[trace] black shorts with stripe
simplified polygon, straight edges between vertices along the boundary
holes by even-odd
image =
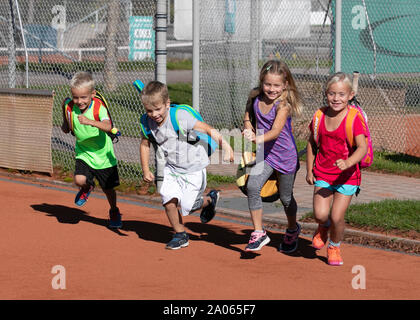
[[[86,176],[87,183],[91,185],[95,185],[94,178],[97,179],[101,188],[105,190],[109,189],[113,189],[115,187],[120,185],[118,171],[117,166],[110,167],[105,169],[94,169],[92,168],[82,160],[76,158],[75,166],[75,170],[74,175],[81,175]]]

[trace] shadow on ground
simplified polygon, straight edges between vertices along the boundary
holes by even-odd
[[[113,229],[108,227],[108,219],[103,219],[89,216],[86,211],[76,208],[61,205],[44,203],[42,204],[34,204],[30,206],[36,211],[44,213],[51,217],[55,217],[59,223],[72,224],[76,224],[81,221],[91,223],[106,228],[115,233],[121,236],[128,236],[123,232],[135,232],[140,239],[166,244],[172,238],[173,230],[169,226],[143,221],[123,221],[123,226],[119,229]],[[186,222],[185,227],[196,234],[189,234],[191,241],[205,241],[230,250],[240,253],[240,259],[253,259],[259,256],[263,253],[264,249],[258,252],[247,252],[244,250],[253,229],[245,229],[241,230],[241,234],[236,233],[231,230],[215,224],[206,224],[194,222]],[[313,259],[317,258],[327,263],[326,258],[317,255],[315,250],[311,245],[311,241],[300,237],[297,251],[288,255],[294,257],[303,257],[309,259]],[[278,250],[279,245],[283,240],[283,234],[266,231],[271,240],[267,247],[272,247]]]

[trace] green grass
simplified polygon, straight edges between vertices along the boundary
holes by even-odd
[[[167,69],[170,70],[192,70],[192,60],[190,59],[185,59],[181,60],[177,59],[167,60]]]
[[[169,95],[170,97],[171,103],[182,104],[186,104],[192,106],[192,84],[188,83],[178,83],[174,84],[168,84]]]
[[[345,222],[356,227],[372,227],[382,229],[388,231],[393,230],[408,231],[412,230],[420,233],[420,201],[416,200],[398,200],[388,199],[382,201],[366,203],[367,204],[354,204],[349,206],[345,216]],[[313,217],[313,213],[309,212],[302,219]]]
[[[232,176],[215,175],[213,174],[208,173],[207,176],[207,187],[210,188],[216,188],[222,185],[227,184],[231,184],[236,183],[236,177]]]
[[[408,176],[418,178],[420,178],[420,158],[404,154],[398,153],[389,152],[381,151],[374,151],[374,160],[372,166],[367,169],[367,170],[376,172],[380,172],[392,174]]]
[[[98,62],[82,61],[84,62],[60,63],[47,63],[49,62],[38,63],[30,62],[28,65],[30,71],[43,72],[51,73],[52,72],[65,74],[66,73],[72,74],[81,70],[89,70],[93,72],[103,72],[105,66],[104,62]],[[154,61],[126,61],[126,62],[117,62],[117,71],[149,71],[154,70],[155,66]],[[167,70],[192,70],[192,59],[171,59],[167,61]],[[17,69],[20,71],[25,71],[26,65],[25,63],[17,63]],[[2,66],[0,70],[6,70],[8,67]]]

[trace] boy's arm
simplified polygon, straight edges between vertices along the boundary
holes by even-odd
[[[79,123],[85,125],[89,125],[97,128],[105,132],[110,132],[112,128],[111,121],[108,119],[101,121],[90,120],[83,115],[79,115],[78,117]]]
[[[234,160],[234,154],[233,150],[228,142],[225,141],[223,137],[216,129],[209,125],[201,121],[197,120],[193,128],[193,129],[207,134],[213,138],[218,144],[222,149],[224,152],[224,161],[228,161],[233,162]]]
[[[140,144],[140,160],[143,173],[143,177],[144,181],[149,182],[153,182],[154,180],[154,176],[152,172],[150,171],[149,166],[150,146],[150,141],[146,138],[143,137]]]

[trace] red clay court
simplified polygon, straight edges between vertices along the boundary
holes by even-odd
[[[251,227],[219,215],[208,225],[201,224],[197,215],[187,217],[184,221],[190,236],[190,247],[172,251],[165,249],[165,243],[171,239],[171,230],[163,209],[158,206],[120,197],[119,207],[123,215],[123,227],[119,232],[107,228],[108,208],[102,193],[94,192],[86,205],[78,209],[74,204],[75,189],[64,186],[3,177],[0,180],[0,200],[2,204],[2,214],[0,252],[1,256],[0,273],[1,280],[0,299],[23,300],[42,299],[89,300],[93,299],[178,300],[232,300],[337,299],[404,299],[415,300],[420,297],[420,260],[418,256],[343,244],[344,265],[340,267],[329,266],[326,262],[326,248],[317,253],[310,245],[310,235],[301,236],[297,253],[290,255],[279,253],[277,248],[283,236],[283,231],[270,230],[269,234],[272,241],[258,253],[247,254],[243,251],[251,231]],[[58,265],[65,267],[65,289],[54,289],[52,268]],[[358,274],[352,272],[353,266],[362,266],[366,272],[366,289],[353,289],[352,282]]]

